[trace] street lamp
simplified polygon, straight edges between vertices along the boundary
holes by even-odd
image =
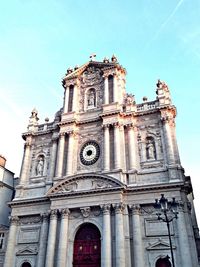
[[[157,211],[156,215],[158,216],[158,220],[160,220],[166,223],[167,224],[168,234],[170,246],[172,262],[172,266],[175,267],[173,251],[171,238],[170,227],[170,222],[174,221],[173,220],[178,218],[177,213],[178,215],[177,209],[178,203],[176,202],[174,197],[173,197],[171,202],[168,202],[168,199],[164,197],[164,194],[161,194],[161,198],[158,200],[159,199],[155,199],[155,202],[154,207]],[[168,216],[169,215],[171,216]]]

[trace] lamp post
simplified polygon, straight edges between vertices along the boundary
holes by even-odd
[[[158,200],[159,199],[155,199],[155,202],[154,207],[157,211],[156,215],[158,216],[158,220],[165,222],[167,224],[168,234],[170,246],[172,262],[172,266],[175,267],[173,251],[171,238],[170,227],[170,222],[174,221],[173,220],[178,218],[177,213],[178,215],[177,208],[178,204],[173,197],[171,202],[168,202],[168,199],[164,197],[164,194],[161,194],[161,198]],[[169,216],[167,215],[172,214]]]

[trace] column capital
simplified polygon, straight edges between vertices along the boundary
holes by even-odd
[[[112,205],[115,210],[116,215],[117,214],[121,214],[125,208],[125,205],[122,203],[117,203]]]
[[[43,222],[44,222],[48,221],[49,215],[49,213],[47,212],[45,213],[41,213],[40,216]]]
[[[129,205],[129,207],[132,213],[132,215],[139,215],[141,212],[141,206],[138,204],[132,204],[134,205]]]
[[[10,223],[10,224],[14,225],[18,225],[19,221],[19,217],[17,216],[11,216],[9,217]]]
[[[110,128],[110,124],[103,124],[102,127],[104,129],[109,129]]]
[[[65,137],[66,133],[64,132],[60,132],[59,135],[59,137]]]
[[[63,208],[65,209],[60,209],[59,211],[61,215],[61,218],[68,218],[70,214],[70,210],[67,208]]]
[[[122,126],[119,122],[115,122],[112,124],[114,127],[115,128],[120,128]]]
[[[50,215],[50,220],[56,219],[58,214],[58,210],[56,209],[51,210],[49,211]]]
[[[110,214],[111,204],[105,204],[100,206],[102,210],[103,214]]]

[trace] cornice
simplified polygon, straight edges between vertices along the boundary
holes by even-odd
[[[38,203],[42,203],[47,202],[47,203],[49,202],[49,198],[45,196],[39,198],[35,198],[29,199],[31,198],[17,199],[12,200],[14,201],[8,202],[8,204],[10,207],[17,206],[21,206],[21,205],[23,206],[24,204],[28,205],[26,204]]]

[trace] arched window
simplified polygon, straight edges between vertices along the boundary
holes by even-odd
[[[92,108],[96,107],[96,92],[94,88],[92,88],[88,90],[87,95],[87,108]]]
[[[87,224],[83,224],[77,232],[75,237],[74,244],[73,265],[73,267],[88,266],[96,267],[100,267],[101,265],[101,248],[100,233],[97,227],[94,225],[90,223],[85,223]]]
[[[73,103],[73,99],[74,89],[74,85],[70,85],[69,87],[69,91],[68,106],[68,112],[71,112],[72,111]]]
[[[20,266],[23,267],[31,267],[31,264],[29,262],[25,262]]]
[[[158,259],[156,263],[155,267],[171,267],[171,264],[169,260],[169,259],[168,255],[167,257]]]
[[[108,77],[108,84],[109,98],[109,103],[112,103],[114,100],[113,89],[114,91],[114,84],[113,77],[114,76],[110,75]]]

